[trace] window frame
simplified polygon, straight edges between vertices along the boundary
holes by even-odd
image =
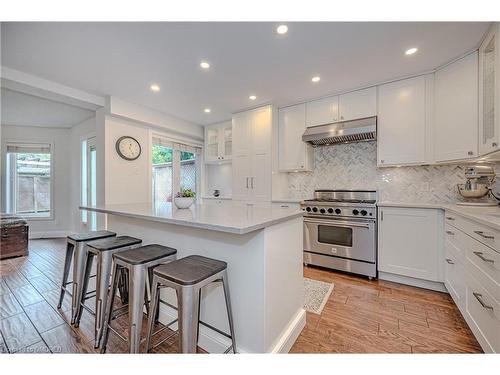
[[[150,185],[149,188],[150,193],[149,195],[150,203],[154,205],[154,188],[152,171],[153,167],[152,158],[154,142],[154,138],[161,138],[167,141],[177,143],[181,143],[189,146],[198,147],[202,150],[200,152],[196,158],[196,202],[200,202],[202,197],[202,181],[204,170],[204,144],[193,139],[185,138],[176,138],[168,134],[152,130],[150,130],[149,135],[148,181]],[[173,148],[172,169],[172,198],[174,198],[176,193],[180,190],[180,151]]]
[[[25,218],[29,221],[55,221],[55,205],[55,144],[54,140],[44,141],[39,140],[35,141],[13,140],[5,140],[4,145],[5,167],[5,172],[6,180],[4,188],[5,188],[5,197],[6,211],[7,211]],[[15,145],[17,144],[38,146],[43,145],[49,145],[50,149],[50,215],[46,216],[40,216],[29,214],[18,214],[16,204],[16,194],[17,188],[15,178],[16,172],[12,170],[15,169],[15,159],[10,157],[10,153],[7,152],[8,145]]]

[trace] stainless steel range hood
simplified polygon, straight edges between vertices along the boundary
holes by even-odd
[[[323,146],[341,143],[347,143],[365,141],[371,141],[376,140],[376,134],[377,116],[364,118],[311,127],[307,128],[302,137],[302,140],[315,146]]]

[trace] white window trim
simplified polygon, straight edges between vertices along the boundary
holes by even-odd
[[[12,209],[12,203],[7,195],[7,192],[11,190],[12,182],[11,183],[12,177],[9,172],[7,176],[7,168],[11,168],[12,166],[7,167],[8,160],[7,155],[7,145],[12,144],[28,144],[39,145],[41,144],[50,145],[50,154],[51,158],[50,169],[50,216],[35,216],[20,214],[23,217],[28,221],[55,221],[55,201],[54,197],[55,193],[55,186],[54,181],[55,175],[55,144],[54,140],[44,140],[30,141],[15,139],[6,139],[3,144],[3,155],[5,158],[5,166],[6,186],[4,186],[6,192],[5,200],[6,206]]]
[[[82,200],[83,196],[82,175],[83,171],[82,167],[83,162],[82,157],[82,143],[91,139],[97,137],[96,132],[91,132],[81,136],[79,140],[79,172],[78,176],[79,186],[79,204],[81,205],[83,204]],[[80,211],[78,215],[79,217],[79,222],[84,228],[88,228],[88,221],[89,223],[88,216],[89,212],[87,212],[87,220],[85,223],[83,220],[82,214]],[[87,164],[87,173],[89,167]]]

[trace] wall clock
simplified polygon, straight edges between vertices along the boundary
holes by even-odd
[[[135,160],[141,155],[141,147],[139,142],[134,138],[130,136],[122,136],[117,140],[116,145],[116,150],[119,156],[126,160],[130,161]]]

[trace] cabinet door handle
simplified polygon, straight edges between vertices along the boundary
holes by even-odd
[[[452,265],[455,264],[451,259],[445,258],[447,259],[445,259],[447,263]]]
[[[381,221],[383,221],[384,216],[383,211],[380,211],[381,217]]]
[[[468,151],[468,155],[471,155],[469,156],[474,155],[474,152],[472,151]]]
[[[248,190],[249,186],[249,177],[246,177],[246,187]]]
[[[342,119],[340,120],[344,120],[344,117],[342,115],[340,118]]]
[[[254,186],[254,177],[251,177],[251,187],[253,190]]]
[[[450,221],[454,221],[456,219],[452,217],[446,217],[446,219]]]
[[[384,163],[384,159],[382,159],[381,158],[380,163]]]
[[[455,233],[451,231],[446,230],[448,231],[445,232],[449,235],[454,235]]]
[[[492,145],[492,147],[497,147],[498,146],[497,142],[493,142]]]
[[[475,255],[485,262],[491,263],[494,264],[494,260],[493,259],[489,259],[484,257],[482,252],[478,252],[477,251],[473,252]]]
[[[486,239],[494,239],[495,237],[491,235],[484,234],[484,232],[482,231],[474,231],[474,233],[475,233],[482,237]]]
[[[475,292],[473,292],[474,297],[476,298],[483,308],[487,309],[494,310],[493,306],[489,305],[488,305],[484,302],[482,298],[482,294]]]

